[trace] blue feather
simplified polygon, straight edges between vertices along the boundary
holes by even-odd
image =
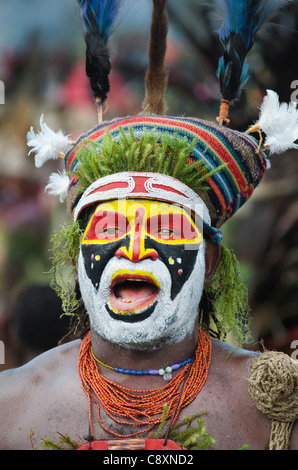
[[[97,30],[104,38],[108,38],[112,30],[112,27],[118,14],[119,8],[121,2],[118,0],[79,0],[80,8],[80,17],[82,26],[85,33]]]
[[[246,39],[246,47],[250,48],[256,34],[264,22],[273,11],[289,3],[289,0],[223,0],[224,9],[223,13],[224,17],[222,26],[218,33],[224,43],[229,36],[233,32],[237,34],[243,34]]]
[[[273,11],[290,3],[290,0],[222,0],[219,2],[222,12],[222,24],[218,32],[219,37],[224,47],[224,54],[220,59],[217,73],[220,81],[221,91],[222,97],[228,101],[232,101],[240,96],[242,90],[249,78],[248,67],[246,60],[247,55],[253,45],[256,35]]]

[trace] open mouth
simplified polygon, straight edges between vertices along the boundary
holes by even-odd
[[[111,286],[110,303],[112,309],[115,313],[122,314],[128,314],[139,313],[150,306],[159,294],[159,286],[155,279],[150,276],[129,273],[117,275],[117,276],[113,278]]]

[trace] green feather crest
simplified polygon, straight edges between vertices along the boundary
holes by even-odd
[[[132,129],[127,135],[121,127],[119,140],[114,139],[107,131],[100,144],[86,139],[87,145],[82,145],[75,155],[79,163],[78,169],[69,174],[78,177],[79,185],[79,192],[83,192],[94,182],[100,178],[122,172],[150,172],[163,174],[178,179],[196,192],[209,190],[206,180],[222,168],[225,164],[211,171],[207,164],[193,159],[192,154],[196,142],[195,138],[190,146],[186,138],[181,140],[177,135],[161,134],[156,135],[154,131],[146,132],[139,138],[135,136]]]

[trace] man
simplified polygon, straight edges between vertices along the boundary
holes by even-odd
[[[90,273],[90,256],[84,253],[83,248],[94,248],[93,244],[84,246],[83,237],[79,275],[82,294],[89,306],[88,310],[90,317],[93,354],[109,366],[127,370],[152,370],[178,363],[192,356],[198,341],[197,306],[204,284],[208,283],[218,262],[219,251],[216,245],[208,244],[206,254],[203,245],[197,252],[196,259],[187,283],[176,286],[178,292],[176,305],[172,310],[170,295],[171,275],[162,260],[169,247],[164,228],[157,235],[162,237],[144,260],[140,246],[145,240],[138,237],[134,226],[129,249],[134,250],[134,260],[120,247],[116,252],[106,255],[105,250],[96,249],[94,258],[107,256],[106,274],[98,279]],[[30,449],[33,442],[38,449],[40,439],[59,440],[59,434],[68,435],[74,440],[83,441],[88,432],[88,401],[81,387],[77,367],[80,342],[76,341],[49,351],[21,369],[4,373],[1,377],[1,447],[5,449]],[[212,357],[207,380],[203,388],[194,401],[181,411],[179,418],[209,412],[205,419],[208,431],[215,440],[214,449],[235,449],[247,444],[254,449],[267,449],[270,432],[270,423],[253,405],[247,389],[247,382],[252,354],[235,349],[215,340],[212,345]],[[121,374],[109,368],[99,366],[101,375],[123,387],[150,390],[164,386],[164,379],[161,375],[139,376]],[[93,433],[96,439],[111,438],[105,427],[118,435],[126,435],[130,427],[116,423],[103,413],[102,426],[98,424],[94,411]],[[147,201],[133,200],[134,210],[145,213]],[[145,318],[160,288],[162,298],[156,302],[155,311]],[[165,205],[164,210],[172,210],[186,217],[187,213],[175,206]],[[97,215],[105,205],[101,204],[95,210],[89,231]],[[97,281],[101,284],[97,292],[90,288],[92,283]],[[111,309],[104,307],[110,297]],[[132,214],[130,223],[135,224],[136,218]],[[107,226],[110,234],[114,227]],[[175,250],[171,250],[176,263]],[[195,237],[201,239],[199,230]],[[121,215],[127,213],[121,208]],[[112,293],[108,293],[112,285]],[[129,281],[123,281],[128,276]]]
[[[236,449],[246,445],[251,449],[268,449],[272,422],[256,408],[248,389],[251,365],[256,355],[209,337],[208,330],[212,331],[211,299],[207,310],[199,315],[198,308],[216,271],[221,269],[242,300],[240,288],[237,292],[236,269],[225,271],[221,266],[227,250],[219,244],[221,234],[213,227],[215,219],[222,219],[222,211],[211,222],[210,212],[213,207],[182,182],[164,173],[137,171],[113,173],[113,168],[124,147],[134,149],[139,162],[151,141],[151,166],[155,156],[159,166],[163,155],[166,163],[168,156],[180,163],[180,175],[183,180],[184,170],[192,168],[191,180],[199,179],[203,197],[216,203],[211,191],[203,187],[206,181],[212,186],[215,178],[233,176],[227,165],[219,165],[220,170],[212,174],[205,171],[201,176],[197,165],[189,164],[189,153],[198,150],[198,143],[190,146],[186,141],[163,136],[156,131],[158,126],[169,125],[169,118],[138,117],[128,125],[124,120],[102,124],[82,137],[66,157],[66,166],[74,168],[68,204],[75,221],[71,226],[72,236],[63,232],[64,245],[53,254],[57,257],[56,276],[62,253],[67,254],[66,246],[79,244],[73,235],[76,226],[80,225],[79,256],[73,262],[77,268],[79,288],[90,322],[90,335],[83,333],[84,341],[76,340],[51,350],[20,369],[1,374],[1,446],[5,449],[41,448],[40,440],[59,441],[59,435],[68,436],[82,447],[89,433],[93,441],[153,437],[161,422],[163,406],[167,404],[169,412],[165,426],[170,441],[172,425],[179,424],[184,417],[192,418],[203,413],[212,449]],[[100,141],[102,155],[101,164],[109,160],[111,174],[97,179],[84,191],[84,178],[79,170],[88,162]],[[226,136],[227,130],[215,125],[206,138],[210,144],[204,155],[210,153],[219,133]],[[203,136],[207,124],[201,121],[188,122],[182,119],[180,123],[180,133],[185,125]],[[241,335],[242,317],[235,311],[234,330]],[[220,332],[230,329],[219,317],[213,316]],[[290,448],[297,448],[297,423],[292,432]],[[233,304],[226,298],[227,312],[233,312]],[[118,142],[110,135],[123,132]],[[258,144],[250,139],[245,150]],[[235,144],[244,140],[240,134],[235,137]],[[132,128],[140,135],[132,137]],[[256,160],[264,158],[254,152]],[[78,187],[84,192],[78,197]]]

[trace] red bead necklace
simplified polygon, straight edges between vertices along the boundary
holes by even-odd
[[[98,365],[91,353],[91,336],[90,331],[81,343],[78,362],[78,369],[82,387],[88,397],[89,407],[89,417],[91,433],[94,437],[91,412],[92,402],[96,403],[98,420],[103,429],[109,433],[119,438],[135,436],[142,433],[148,433],[155,426],[160,424],[163,418],[163,407],[166,403],[168,407],[167,418],[172,418],[172,426],[176,420],[181,410],[192,402],[201,390],[206,381],[211,358],[211,342],[210,335],[199,327],[198,345],[192,362],[184,366],[178,374],[163,387],[151,390],[133,390],[116,384],[99,374]],[[123,436],[107,428],[102,421],[100,411],[101,406],[113,421],[122,425],[131,426],[140,426],[141,429]]]

